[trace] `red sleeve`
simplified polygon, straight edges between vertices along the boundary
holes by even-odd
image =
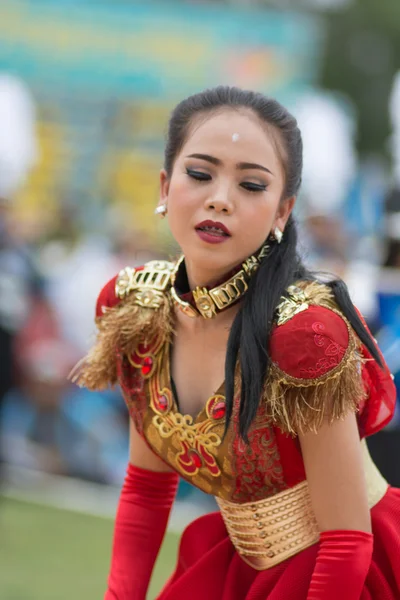
[[[99,293],[96,304],[96,318],[100,318],[104,313],[106,309],[114,306],[120,301],[116,294],[115,286],[118,276],[119,275],[115,275],[111,280],[109,280]]]
[[[337,310],[318,305],[303,306],[273,329],[270,341],[271,364],[265,388],[265,400],[273,423],[285,432],[295,435],[310,431],[317,432],[324,423],[342,419],[350,412],[358,412],[360,404],[365,396],[365,390],[361,375],[362,371],[362,358],[359,351],[360,342],[345,318]]]
[[[381,368],[377,363],[364,345],[361,350],[365,362],[363,368],[363,379],[367,392],[367,396],[360,409],[359,420],[359,425],[361,436],[364,437],[370,436],[383,428],[390,422],[394,414],[397,394],[394,379],[375,340],[374,340],[376,348],[381,358],[382,364]],[[366,329],[370,333],[367,325],[362,315],[358,313]]]
[[[286,398],[285,412],[292,411],[292,422],[296,422],[296,426],[290,427],[291,423],[285,429],[289,431],[298,430],[301,421],[311,423],[314,431],[321,422],[317,414],[326,413],[331,419],[340,418],[350,409],[356,411],[361,437],[371,435],[386,425],[393,416],[396,399],[396,391],[392,377],[381,353],[382,367],[380,367],[356,335],[347,320],[337,311],[318,305],[311,305],[274,329],[270,341],[270,354],[273,365],[274,376],[280,383],[279,393]]]

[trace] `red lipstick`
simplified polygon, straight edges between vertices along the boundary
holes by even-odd
[[[229,229],[223,224],[219,222],[215,222],[211,220],[206,220],[195,226],[196,232],[202,240],[208,243],[216,244],[221,243],[227,240],[231,235]]]

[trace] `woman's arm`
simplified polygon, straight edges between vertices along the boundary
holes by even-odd
[[[154,472],[169,473],[175,473],[175,471],[153,452],[138,432],[131,418],[130,420],[129,431],[129,463],[134,466]]]
[[[176,493],[179,477],[151,451],[131,421],[130,426],[130,443],[129,462],[126,478],[121,493],[115,524],[111,566],[105,600],[144,600],[155,561],[164,536],[170,512]]]
[[[334,529],[356,529],[371,533],[371,524],[364,471],[362,452],[355,414],[350,412],[343,420],[337,420],[332,425],[324,424],[316,434],[311,432],[299,435],[301,448],[314,511],[321,532]]]
[[[359,600],[372,558],[373,540],[361,449],[355,413],[349,413],[346,417],[331,424],[323,424],[317,433],[300,434],[299,438],[313,507],[321,533],[319,551],[308,594],[308,600],[331,600],[339,598],[343,600]]]

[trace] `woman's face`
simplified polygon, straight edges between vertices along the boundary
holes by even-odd
[[[239,112],[228,109],[195,124],[175,162],[171,178],[162,170],[161,175],[161,202],[167,204],[169,226],[174,237],[184,253],[189,272],[196,272],[199,279],[222,275],[256,252],[266,239],[273,228],[277,226],[283,231],[294,203],[294,198],[281,201],[285,184],[285,175],[277,147],[277,140],[271,137],[255,115],[249,111]],[[208,281],[195,281],[196,285],[204,285]]]

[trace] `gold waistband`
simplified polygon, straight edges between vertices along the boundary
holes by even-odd
[[[307,481],[303,481],[297,485],[264,500],[239,504],[216,498],[231,541],[244,561],[257,570],[262,570],[271,568],[319,541],[319,530],[313,510]],[[387,492],[388,484],[380,473],[370,457],[365,441],[362,444],[369,505],[371,509]]]

